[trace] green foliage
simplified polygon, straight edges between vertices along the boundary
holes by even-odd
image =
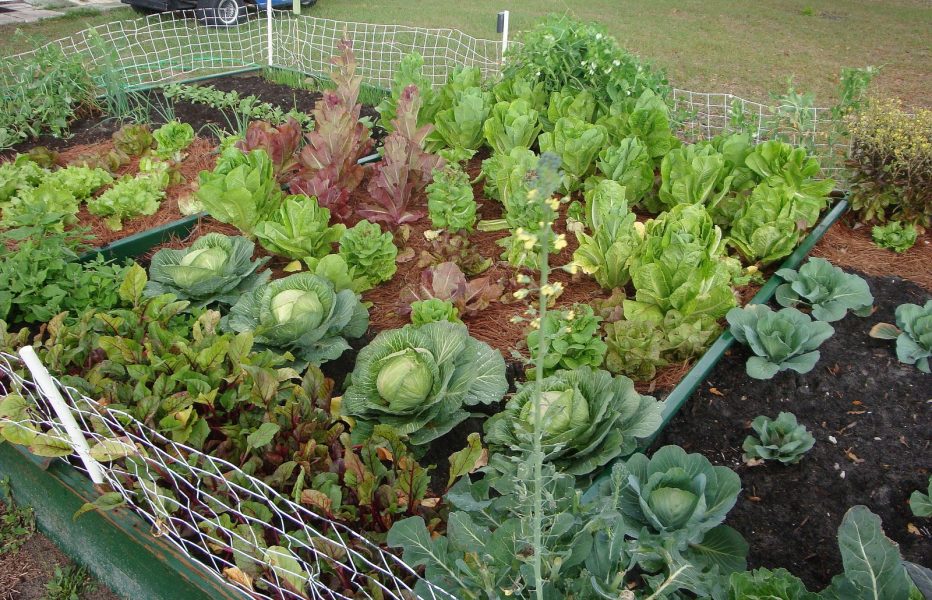
[[[446,168],[433,171],[433,181],[426,187],[428,212],[433,227],[446,229],[453,232],[461,230],[472,231],[475,225],[477,205],[474,197],[473,190],[469,177],[462,169],[457,166],[448,165]]]
[[[891,221],[884,225],[877,225],[872,228],[872,238],[875,244],[880,247],[893,250],[899,253],[903,253],[913,247],[917,240],[918,232],[915,226],[908,223],[904,224],[899,221]]]
[[[397,116],[397,105],[403,91],[410,85],[416,85],[423,103],[417,119],[418,126],[422,126],[432,121],[434,116],[424,107],[430,107],[434,105],[434,92],[430,79],[423,74],[424,58],[416,52],[411,52],[403,57],[393,75],[391,94],[382,99],[376,108],[380,116],[380,125],[390,134],[394,129],[394,121]]]
[[[18,193],[4,209],[0,225],[7,228],[30,227],[52,231],[63,232],[65,225],[73,225],[77,221],[76,217],[80,203],[71,192],[50,182],[20,190]]]
[[[129,123],[121,126],[112,136],[112,140],[117,151],[129,157],[136,156],[140,156],[154,145],[155,140],[148,126],[144,124],[135,124]]]
[[[171,120],[151,133],[156,143],[155,155],[163,159],[170,159],[174,161],[180,161],[182,157],[182,153],[194,140],[195,135],[193,127],[189,124]]]
[[[59,312],[70,311],[76,315],[90,308],[106,310],[120,305],[117,291],[124,269],[98,258],[87,262],[79,262],[77,251],[83,250],[82,240],[70,234],[52,233],[37,236],[28,230],[12,230],[3,234],[3,243],[0,247],[0,318],[11,324],[47,322]]]
[[[563,369],[570,370],[585,366],[598,367],[602,364],[606,350],[606,345],[599,336],[601,318],[594,315],[592,307],[585,304],[574,304],[571,309],[548,311],[546,315],[527,336],[527,344],[533,361],[539,352],[541,336],[548,336],[548,352],[544,359],[544,377],[551,375],[554,371]],[[528,374],[529,378],[534,378],[536,374],[532,368]]]
[[[914,491],[910,496],[909,501],[911,512],[918,517],[928,517],[932,516],[932,476],[930,476],[926,494],[919,490]]]
[[[416,301],[412,302],[410,307],[411,311],[411,323],[415,326],[419,326],[426,323],[447,321],[453,323],[461,323],[458,310],[450,300],[445,300],[437,298],[428,298],[430,299]]]
[[[231,165],[229,169],[221,169],[220,162],[213,172],[200,171],[197,197],[210,215],[219,221],[233,225],[247,235],[252,235],[259,223],[269,219],[282,204],[282,194],[275,178],[273,165],[267,153],[260,149],[242,155],[237,164]]]
[[[467,276],[475,276],[487,270],[492,264],[492,259],[484,257],[475,246],[471,244],[467,236],[456,234],[446,231],[441,231],[436,236],[429,234],[427,246],[422,249],[417,264],[418,268],[424,268],[441,264],[445,262],[452,262]]]
[[[0,163],[0,203],[5,203],[16,197],[24,190],[37,186],[49,174],[48,170],[30,159],[28,155],[18,155],[13,161]]]
[[[597,169],[604,177],[620,184],[625,190],[625,197],[630,204],[636,204],[642,201],[652,189],[654,184],[654,174],[652,160],[644,143],[638,137],[626,137],[617,143],[603,148],[599,154],[597,165]]]
[[[3,502],[0,506],[0,554],[7,556],[14,555],[19,549],[31,536],[35,530],[35,516],[32,508],[27,506],[14,506],[7,492],[10,481],[5,479],[0,481],[0,491],[4,491]],[[1,407],[4,402],[0,402]]]
[[[748,436],[743,443],[742,447],[744,451],[743,460],[747,461],[756,460],[775,460],[785,464],[797,464],[813,446],[815,442],[814,438],[804,425],[798,423],[794,414],[787,412],[780,412],[776,420],[762,415],[755,418],[751,425],[757,436]]]
[[[168,183],[155,177],[140,174],[135,177],[127,176],[120,179],[102,194],[87,201],[87,208],[92,215],[104,217],[104,223],[110,230],[117,231],[122,229],[124,220],[138,216],[151,215],[157,211],[165,194],[164,187]]]
[[[493,151],[502,154],[508,154],[514,148],[518,147],[530,149],[541,130],[538,111],[533,108],[530,101],[524,98],[519,98],[509,102],[505,101],[499,102],[492,106],[491,112],[483,126],[484,137],[486,142]]]
[[[570,88],[565,88],[558,91],[551,92],[545,113],[541,115],[542,125],[546,131],[550,132],[554,130],[555,124],[560,118],[569,117],[589,123],[595,123],[597,105],[595,98],[591,92],[587,90],[578,91]]]
[[[542,395],[539,402],[540,418],[543,434],[542,442],[545,459],[562,472],[578,476],[587,476],[616,457],[627,455],[635,449],[638,438],[647,438],[659,428],[661,421],[661,404],[652,398],[637,393],[631,380],[622,376],[612,377],[608,372],[583,366],[572,370],[561,370],[541,380]],[[503,411],[490,418],[485,425],[485,439],[492,449],[502,452],[511,447],[529,448],[534,430],[534,396],[538,388],[532,383],[527,383],[507,403]]]
[[[808,592],[803,582],[783,568],[771,570],[764,568],[760,568],[749,572],[732,573],[729,580],[728,600],[819,600],[820,596],[814,593]]]
[[[359,274],[356,269],[350,267],[342,255],[338,254],[331,254],[319,259],[307,259],[308,270],[327,279],[333,284],[336,293],[345,289],[350,289],[358,294],[371,288],[372,284],[368,278]]]
[[[342,413],[354,418],[353,440],[364,440],[377,424],[387,425],[400,434],[406,435],[412,445],[423,445],[445,434],[470,415],[462,407],[498,402],[508,389],[504,360],[498,352],[469,336],[465,326],[447,322],[434,322],[380,332],[373,341],[359,352],[349,386],[343,396]]]
[[[235,304],[242,295],[252,292],[256,287],[265,283],[269,276],[269,272],[256,273],[270,259],[266,258],[253,261],[254,244],[244,237],[230,237],[217,233],[208,233],[195,241],[190,247],[179,250],[161,248],[152,258],[149,273],[149,281],[144,292],[148,296],[157,296],[170,293],[179,299],[189,301],[191,310],[213,305],[228,306]]]
[[[290,353],[298,365],[320,364],[337,358],[350,347],[346,339],[362,337],[368,327],[368,313],[353,291],[348,289],[335,292],[332,282],[320,276],[309,273],[299,273],[265,284],[242,296],[231,309],[223,327],[235,333],[250,333],[258,346]]]
[[[347,227],[339,223],[330,226],[330,211],[326,208],[320,207],[316,199],[301,195],[292,195],[284,198],[279,208],[268,216],[268,220],[260,221],[254,229],[254,234],[262,246],[271,253],[294,259],[320,259],[332,252],[334,244],[340,241]]]
[[[85,200],[101,188],[113,182],[113,178],[106,170],[98,168],[90,168],[78,166],[69,166],[64,168],[54,171],[44,178],[43,183],[52,185],[68,192],[79,200]]]
[[[842,319],[849,310],[859,316],[869,316],[873,307],[873,297],[866,281],[859,276],[846,273],[823,258],[813,257],[797,271],[792,269],[780,269],[775,274],[787,282],[777,288],[775,296],[776,300],[781,306],[788,307],[806,306],[811,308],[813,318],[821,321],[832,322]]]
[[[641,235],[643,228],[639,229],[636,224],[636,216],[629,211],[625,196],[625,188],[609,178],[602,181],[594,188],[584,194],[585,200],[584,223],[587,233],[580,228],[575,232],[579,247],[573,253],[573,263],[583,272],[594,277],[603,289],[622,288],[629,280],[629,259],[638,252],[642,241]]]
[[[313,122],[309,115],[294,108],[285,112],[281,107],[259,101],[255,95],[242,96],[236,91],[224,92],[208,85],[170,84],[163,87],[163,92],[166,99],[204,105],[232,115],[234,122],[227,123],[238,131],[245,130],[246,123],[255,120],[265,121],[275,125],[279,125],[293,118],[303,125],[308,125]],[[228,121],[232,117],[226,117]],[[237,126],[243,124],[242,128]]]
[[[484,143],[483,126],[491,111],[491,94],[481,88],[481,71],[476,67],[466,67],[453,73],[443,87],[434,94],[432,100],[424,104],[425,108],[433,117],[434,130],[429,134],[427,146],[431,152],[447,147],[468,157]]]
[[[636,137],[643,143],[648,153],[655,162],[659,162],[661,158],[681,143],[672,134],[669,109],[663,98],[649,89],[645,89],[639,96],[619,100],[612,104],[608,113],[596,121],[605,127],[611,140],[618,142],[627,137]]]
[[[797,244],[804,229],[803,223],[813,224],[818,218],[820,205],[803,204],[790,188],[778,181],[774,185],[764,182],[755,187],[750,196],[736,212],[729,231],[728,244],[736,248],[747,261],[754,263],[770,264],[790,254]]]
[[[678,204],[702,204],[711,210],[729,193],[733,179],[726,169],[725,158],[710,145],[690,145],[672,150],[665,155],[661,163],[661,185],[659,191],[659,199],[663,206],[668,209]]]
[[[607,142],[607,132],[602,126],[589,123],[574,117],[562,117],[556,121],[553,131],[541,134],[539,138],[541,152],[551,152],[560,157],[564,173],[563,189],[568,192],[577,189],[582,181],[590,174],[594,167],[596,158]]]
[[[71,564],[63,568],[56,565],[53,576],[45,585],[46,592],[45,600],[80,600],[96,588],[85,567]]]
[[[826,322],[813,320],[807,315],[794,308],[787,308],[774,312],[767,305],[751,304],[741,308],[734,308],[728,312],[727,317],[731,332],[737,341],[748,346],[756,355],[749,358],[746,365],[747,375],[757,379],[770,379],[780,371],[791,369],[803,375],[812,370],[821,355],[817,348],[834,333],[834,328]]]
[[[397,268],[395,261],[398,251],[394,244],[392,234],[388,232],[383,233],[379,225],[362,219],[354,226],[346,230],[340,239],[340,246],[339,253],[344,259],[349,267],[359,275],[367,278],[370,283],[370,287],[378,283],[391,279]]]
[[[930,357],[932,357],[932,299],[923,306],[907,303],[898,306],[895,312],[897,327],[884,323],[877,324],[870,330],[870,336],[881,339],[896,339],[896,347],[898,360],[906,364],[915,364],[920,371],[930,374]]]

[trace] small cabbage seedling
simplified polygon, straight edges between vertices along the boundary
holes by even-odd
[[[912,513],[918,517],[928,517],[932,516],[932,475],[929,477],[927,493],[923,493],[919,490],[914,491],[909,498],[909,502]]]
[[[885,323],[879,323],[871,329],[869,336],[880,339],[896,339],[897,359],[906,364],[915,364],[920,371],[930,374],[930,357],[932,357],[932,299],[921,307],[915,304],[908,303],[898,306],[895,312],[897,326]]]
[[[824,259],[813,257],[797,271],[792,269],[780,269],[775,273],[787,282],[779,286],[776,291],[776,301],[783,307],[809,306],[812,310],[812,316],[819,321],[833,322],[842,319],[849,310],[859,316],[869,316],[872,310],[873,297],[866,281],[860,277],[845,272]]]
[[[810,372],[820,357],[818,347],[834,333],[834,327],[822,321],[812,321],[810,317],[794,308],[787,308],[774,312],[767,305],[753,304],[745,307],[731,309],[726,316],[732,334],[740,342],[750,347],[756,355],[749,358],[746,365],[746,372],[750,377],[758,379],[770,379],[780,371],[790,369],[802,374]]]
[[[776,420],[763,415],[755,418],[751,426],[758,436],[748,436],[745,440],[742,447],[744,451],[743,460],[747,462],[758,460],[775,460],[785,464],[797,464],[814,445],[815,440],[806,427],[798,423],[794,414],[787,412],[780,412]]]

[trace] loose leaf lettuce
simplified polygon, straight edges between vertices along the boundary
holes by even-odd
[[[239,164],[226,173],[215,171],[201,171],[197,197],[211,216],[222,222],[231,224],[247,235],[252,235],[257,225],[268,219],[281,206],[282,194],[274,176],[274,167],[267,153],[261,148],[250,152],[238,160]]]
[[[319,259],[332,252],[334,244],[338,242],[347,228],[342,224],[330,225],[330,210],[319,206],[316,199],[300,195],[293,195],[285,198],[279,209],[271,215],[269,220],[261,221],[256,227],[254,232],[261,245],[269,252],[294,259]]]

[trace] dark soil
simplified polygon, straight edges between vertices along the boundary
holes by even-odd
[[[749,567],[788,568],[814,590],[823,589],[842,568],[836,537],[842,517],[851,506],[864,504],[881,517],[886,534],[898,543],[905,558],[922,565],[932,565],[932,527],[927,519],[913,517],[906,502],[913,491],[926,488],[932,463],[932,376],[897,361],[893,342],[868,338],[868,330],[878,322],[894,323],[894,309],[903,302],[922,304],[931,297],[922,287],[898,278],[866,276],[875,298],[876,313],[864,319],[851,315],[833,324],[836,334],[821,346],[821,359],[814,370],[803,376],[787,370],[768,381],[753,380],[744,373],[748,350],[736,344],[659,439],[657,445],[676,444],[738,471],[744,488],[726,522],[742,533],[750,545]],[[816,446],[796,465],[747,466],[742,462],[742,442],[750,432],[750,421],[759,414],[775,418],[780,411],[790,411],[816,436]]]
[[[246,74],[220,77],[202,82],[197,85],[211,86],[223,92],[236,91],[242,96],[254,95],[261,101],[276,105],[286,111],[295,108],[309,114],[322,93],[292,88],[286,85],[273,83],[256,74]],[[24,152],[36,146],[45,146],[54,150],[62,150],[77,145],[92,144],[107,140],[122,125],[117,121],[94,112],[77,118],[70,126],[70,137],[61,138],[45,135],[17,146],[12,152]],[[146,93],[150,102],[157,106],[173,105],[175,118],[192,125],[199,136],[208,137],[213,135],[208,126],[212,124],[229,129],[229,122],[235,122],[232,112],[219,111],[203,104],[195,104],[183,101],[173,102],[166,99],[160,91],[155,90]],[[374,107],[364,105],[360,115],[370,117],[374,122],[379,116]],[[158,126],[165,121],[155,110],[151,116],[151,125]],[[379,141],[385,133],[376,126],[372,135]]]

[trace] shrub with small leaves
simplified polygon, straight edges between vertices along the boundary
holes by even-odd
[[[815,442],[814,438],[804,425],[798,423],[795,415],[788,412],[780,412],[776,420],[763,416],[759,416],[754,419],[751,426],[758,436],[748,436],[743,443],[743,460],[750,462],[754,460],[775,460],[785,464],[797,464],[813,446]]]
[[[607,347],[599,335],[601,317],[595,316],[591,306],[584,304],[576,304],[567,310],[549,311],[539,326],[530,332],[527,338],[528,347],[533,358],[539,352],[542,334],[550,336],[548,352],[544,360],[545,377],[559,369],[571,370],[583,366],[598,367],[603,363]],[[532,368],[529,372],[529,378],[535,375]]]
[[[437,298],[429,298],[429,299],[412,302],[411,307],[411,321],[413,325],[417,326],[432,322],[446,321],[454,323],[461,323],[458,309],[453,305],[451,301]]]
[[[904,224],[899,221],[891,221],[885,225],[877,225],[872,228],[872,239],[877,246],[900,253],[906,252],[916,243],[918,235],[916,227],[912,224]]]
[[[339,254],[344,258],[348,266],[367,278],[373,285],[391,279],[397,268],[395,261],[397,254],[397,248],[394,244],[392,234],[388,232],[383,233],[379,225],[366,220],[362,220],[351,228],[347,229],[340,240]]]

